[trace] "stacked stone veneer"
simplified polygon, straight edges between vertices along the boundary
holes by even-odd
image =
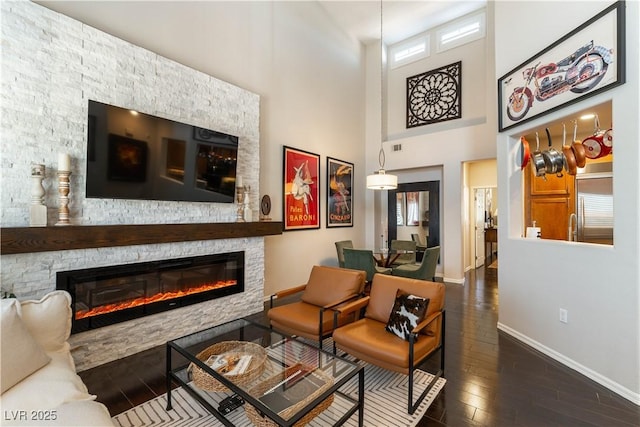
[[[72,160],[70,215],[73,224],[116,224],[230,222],[235,220],[236,206],[232,204],[89,199],[85,197],[87,121],[89,99],[239,136],[238,172],[252,188],[250,206],[255,209],[258,204],[259,150],[259,99],[257,95],[157,55],[31,2],[3,0],[0,4],[2,54],[0,135],[2,149],[0,163],[2,205],[0,219],[2,227],[27,226],[29,222],[30,186],[30,165],[43,162],[47,169],[45,182],[49,226],[57,220],[57,181],[55,172],[58,152],[70,153]],[[245,293],[231,296],[72,336],[73,355],[80,371],[162,343],[166,340],[263,309],[264,243],[263,238],[247,238],[11,255],[2,255],[0,277],[3,290],[11,290],[21,298],[37,298],[54,289],[58,271],[242,250],[246,252]]]

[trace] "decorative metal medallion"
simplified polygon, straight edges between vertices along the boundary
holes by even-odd
[[[262,197],[261,204],[261,212],[266,218],[269,214],[271,209],[271,200],[269,195],[265,195]]]
[[[461,118],[461,60],[459,62],[407,78],[407,116],[406,127],[410,128],[438,122]]]

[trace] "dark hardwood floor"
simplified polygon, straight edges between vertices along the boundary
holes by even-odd
[[[499,294],[496,270],[482,267],[468,273],[466,285],[447,285],[446,303],[447,317],[446,331],[445,370],[446,384],[418,426],[607,426],[640,426],[640,408],[585,377],[524,345],[497,330]],[[166,392],[164,371],[165,367],[165,348],[162,346],[79,373],[91,391],[115,415]],[[265,315],[261,313],[253,317],[264,321]]]

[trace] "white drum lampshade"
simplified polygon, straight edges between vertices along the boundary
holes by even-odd
[[[375,190],[388,190],[397,188],[397,176],[391,175],[386,174],[384,169],[380,169],[380,170],[373,174],[367,176],[367,188]]]

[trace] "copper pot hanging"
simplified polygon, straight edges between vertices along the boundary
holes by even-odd
[[[563,122],[563,141],[562,150],[564,157],[566,170],[569,175],[576,175],[577,171],[577,164],[576,157],[572,148],[572,146],[566,144],[566,127]]]
[[[586,163],[586,151],[580,140],[577,139],[577,120],[574,121],[574,126],[573,141],[571,147],[575,156],[576,161],[576,165],[579,169],[585,167]]]

